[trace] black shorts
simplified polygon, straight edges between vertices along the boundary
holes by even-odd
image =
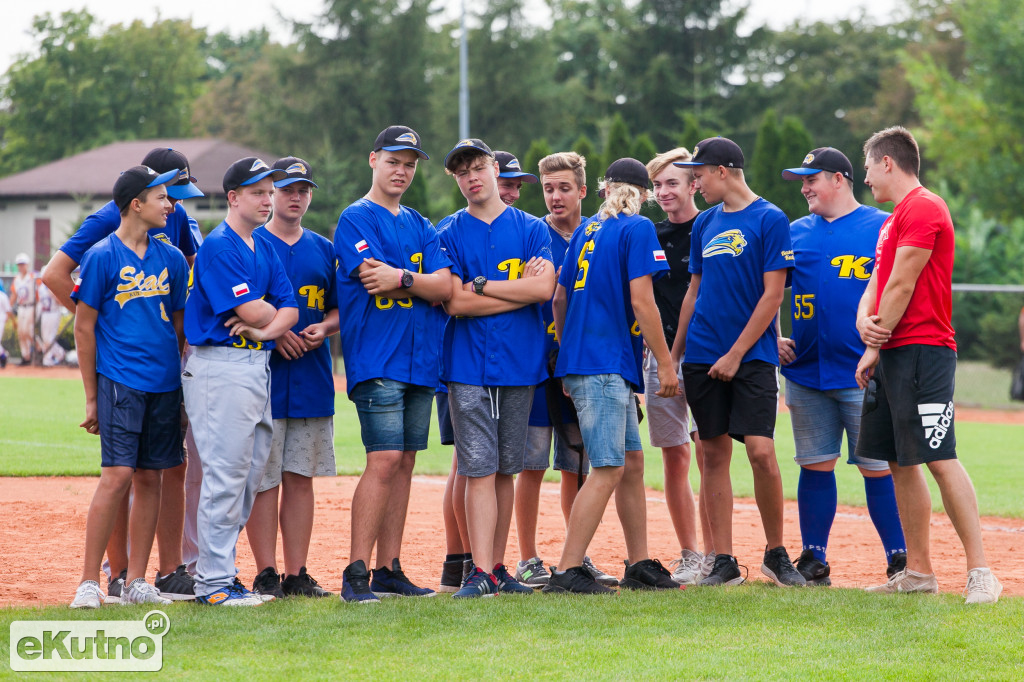
[[[953,399],[957,353],[948,347],[914,344],[880,351],[880,360],[865,396],[856,453],[859,457],[896,462],[901,466],[911,466],[929,462],[956,458]]]
[[[454,433],[450,413],[448,398],[448,393],[444,391],[437,391],[435,395],[436,408],[439,428],[440,440],[443,445],[454,445]]]
[[[181,410],[182,392],[180,388],[167,392],[146,392],[137,390],[98,374],[97,405],[101,447],[101,466],[127,466],[136,469],[164,470],[179,466],[184,460],[181,433]]]
[[[774,438],[778,401],[778,382],[777,367],[767,362],[756,360],[742,363],[732,381],[724,381],[707,376],[712,365],[687,363],[682,365],[685,394],[701,438],[708,439],[727,434],[739,442],[744,442],[744,436],[758,436]]]

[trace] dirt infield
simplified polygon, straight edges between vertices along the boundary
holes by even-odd
[[[76,477],[72,478],[0,478],[0,503],[10,521],[0,541],[0,556],[4,556],[5,578],[0,585],[0,606],[67,603],[72,597],[80,575],[86,513],[99,478]],[[316,479],[316,517],[309,561],[310,571],[324,587],[339,592],[348,550],[350,504],[356,481],[353,477]],[[436,587],[445,550],[440,510],[444,483],[443,478],[418,476],[414,479],[402,560],[406,570],[415,581]],[[829,557],[833,570],[833,584],[838,587],[861,587],[884,582],[884,562],[881,547],[865,508],[840,507],[830,542]],[[1024,595],[1024,530],[1024,521],[986,517],[982,520],[985,542],[1005,589],[1004,595]],[[963,552],[947,517],[935,514],[932,523],[933,558],[942,591],[959,592],[965,584]],[[759,518],[752,500],[737,499],[734,522],[735,547],[740,562],[748,566],[750,579],[764,580],[759,570],[764,541]],[[613,499],[589,551],[598,565],[621,577],[625,550]],[[545,484],[543,490],[538,534],[540,551],[547,562],[556,562],[564,537],[556,484]],[[647,490],[650,552],[667,564],[678,550],[661,492]],[[257,572],[243,532],[238,548],[238,563],[243,581],[249,584]],[[796,503],[786,502],[786,541],[791,550],[799,546]],[[510,564],[517,556],[514,526],[506,558]],[[157,569],[151,563],[150,576]]]

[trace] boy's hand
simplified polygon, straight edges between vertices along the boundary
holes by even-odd
[[[323,324],[311,324],[300,332],[306,351],[310,351],[320,347],[326,338]]]
[[[91,434],[98,435],[99,431],[97,413],[98,415],[97,403],[95,399],[89,400],[87,398],[86,405],[86,419],[79,425]]]
[[[276,340],[276,348],[281,355],[289,360],[293,360],[303,356],[306,349],[306,345],[301,338],[289,329],[287,332]]]

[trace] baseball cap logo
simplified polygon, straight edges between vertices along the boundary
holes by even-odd
[[[507,163],[507,167],[511,169],[515,169],[518,170],[521,168],[517,159],[513,158]]]
[[[146,172],[150,175],[157,175],[156,171],[151,168],[147,167],[146,168]]]
[[[260,159],[256,159],[253,163],[249,170],[250,172],[254,172],[258,170],[267,169],[269,170],[269,168],[265,162]]]
[[[695,157],[699,154],[700,150],[700,145],[696,146],[695,145],[692,156]]]
[[[285,171],[289,174],[298,174],[305,175],[307,172],[305,165],[297,162],[289,166]]]
[[[473,141],[470,139],[466,139],[459,141],[455,148],[460,148],[464,147],[473,146]]]
[[[396,142],[402,142],[414,145],[417,145],[417,140],[416,135],[411,132],[407,132],[400,135],[396,138]]]
[[[815,157],[813,153],[808,153],[803,160],[803,165],[809,164],[813,162]]]
[[[178,172],[177,181],[181,181],[188,180],[190,177],[189,169],[186,166],[186,168]]]

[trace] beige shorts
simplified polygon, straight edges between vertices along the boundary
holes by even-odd
[[[336,475],[335,458],[333,439],[334,431],[334,417],[324,417],[320,418],[273,419],[273,436],[269,458],[258,492],[269,490],[279,485],[284,471],[307,477]]]

